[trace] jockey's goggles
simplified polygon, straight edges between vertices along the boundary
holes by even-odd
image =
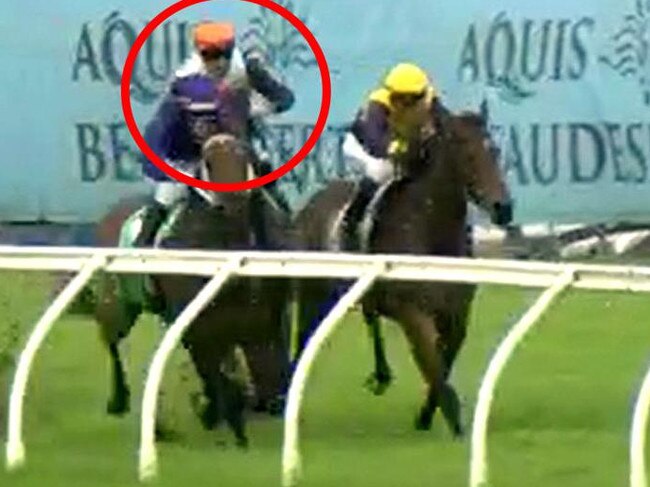
[[[390,94],[391,104],[402,107],[406,108],[414,106],[424,98],[426,94],[426,90],[418,94],[408,93],[400,93],[394,92]]]
[[[234,46],[230,46],[226,47],[205,47],[199,50],[200,56],[206,61],[215,61],[224,58],[230,60],[233,54]]]

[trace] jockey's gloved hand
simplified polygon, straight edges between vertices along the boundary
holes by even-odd
[[[254,64],[264,65],[267,64],[266,57],[259,47],[255,46],[246,46],[242,45],[241,48],[243,55],[244,60],[247,65]]]
[[[513,218],[513,205],[512,201],[509,201],[505,203],[495,203],[495,204],[492,210],[492,222],[497,225],[503,227],[507,228],[511,223]]]
[[[257,165],[256,171],[259,177],[265,176],[273,171],[273,169],[272,165],[269,161],[263,160],[264,161],[260,161]]]

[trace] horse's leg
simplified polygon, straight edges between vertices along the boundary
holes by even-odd
[[[217,375],[217,381],[220,393],[223,399],[224,416],[236,438],[237,446],[244,448],[248,447],[249,441],[245,432],[245,422],[244,413],[246,405],[246,395],[247,377],[240,377],[241,372],[234,349],[231,349],[221,361],[215,357],[216,360],[221,362],[221,366]]]
[[[458,354],[464,342],[466,335],[467,322],[471,305],[475,292],[475,286],[464,286],[458,289],[458,294],[455,299],[449,302],[454,303],[449,310],[437,313],[436,318],[436,324],[442,340],[443,346],[443,356],[446,369],[444,377],[447,382],[449,381],[449,376]],[[438,397],[433,392],[430,396],[429,405],[422,420],[423,425],[431,421],[428,415],[434,416],[438,403]],[[442,399],[447,399],[451,398],[452,403],[449,407],[454,408],[454,397],[451,395]]]
[[[274,369],[274,373],[277,384],[274,395],[267,405],[267,413],[273,416],[282,416],[284,412],[286,403],[286,398],[291,381],[290,342],[291,324],[291,316],[289,309],[286,305],[286,298],[280,297],[277,301],[278,304],[274,304],[275,308],[271,314],[272,318],[268,325],[273,332],[273,337],[270,341],[269,347],[273,362],[276,366]]]
[[[309,340],[321,323],[349,288],[352,283],[339,281],[334,283],[318,279],[308,279],[300,283],[299,300],[299,342],[298,353],[294,355],[294,362],[297,362],[300,354],[306,346]]]
[[[462,346],[466,337],[468,322],[473,300],[476,294],[477,287],[474,285],[461,285],[458,291],[460,299],[457,309],[450,311],[448,326],[446,330],[446,349],[445,353],[447,366],[451,369]]]
[[[255,390],[255,400],[254,411],[267,413],[273,416],[281,416],[284,409],[284,397],[287,387],[288,368],[286,351],[283,341],[280,337],[267,343],[252,344],[245,347],[246,352]]]
[[[414,308],[407,308],[400,313],[399,321],[403,328],[410,345],[419,369],[428,385],[429,389],[426,399],[416,419],[416,428],[422,430],[430,430],[432,422],[433,414],[439,402],[444,417],[455,436],[461,436],[463,432],[460,415],[460,402],[454,388],[447,382],[448,370],[445,360],[442,338],[435,325],[435,319]]]
[[[284,412],[288,391],[291,384],[292,367],[291,358],[291,336],[293,323],[292,318],[291,307],[284,299],[277,313],[278,322],[281,323],[279,333],[276,337],[275,353],[277,362],[281,364],[279,388],[278,393],[276,397],[269,406],[269,413],[274,416],[281,416]],[[298,326],[298,318],[296,315],[296,326]]]
[[[182,345],[185,349],[200,380],[202,393],[190,393],[190,401],[192,408],[205,430],[212,430],[217,427],[222,417],[219,403],[217,378],[218,366],[209,350],[210,344],[206,342],[205,329],[216,323],[208,323],[204,312],[198,317],[186,331],[181,340]],[[185,277],[175,276],[167,276],[159,279],[159,286],[165,298],[165,311],[163,316],[165,323],[174,323],[190,301],[200,290],[201,283]]]
[[[442,317],[446,322],[444,337],[445,346],[444,351],[445,364],[447,369],[447,376],[449,375],[466,337],[467,315],[468,310],[465,308],[456,313]]]
[[[204,393],[208,401],[200,416],[204,429],[211,430],[216,428],[221,419],[225,418],[236,437],[237,445],[244,448],[248,446],[248,439],[245,433],[244,411],[246,403],[246,381],[240,377],[241,368],[237,366],[237,358],[233,348],[226,354],[221,346],[217,351],[207,343],[201,343],[194,339],[190,339],[186,343],[195,364],[196,368],[204,383]]]
[[[218,376],[219,372],[219,364],[215,362],[214,356],[207,353],[199,343],[194,343],[188,336],[182,340],[185,347],[188,351],[197,373],[201,379],[203,390],[203,394],[207,402],[205,405],[201,405],[197,399],[194,404],[195,412],[199,418],[204,429],[209,430],[215,429],[218,425],[222,418],[221,408],[220,404]]]
[[[141,312],[141,307],[121,302],[117,295],[116,282],[112,276],[104,276],[98,296],[95,312],[95,318],[100,327],[100,334],[103,342],[107,348],[111,360],[112,382],[112,388],[110,397],[107,403],[106,413],[117,416],[126,414],[129,410],[130,393],[122,360],[119,351],[119,345],[122,340],[127,337]]]
[[[375,364],[375,370],[370,375],[366,381],[366,386],[376,395],[382,395],[388,387],[392,381],[392,373],[386,357],[383,337],[381,331],[381,323],[379,314],[364,308],[363,313],[364,320],[368,327],[373,345],[373,349]]]
[[[130,392],[127,383],[126,375],[123,366],[119,351],[119,344],[114,342],[108,345],[109,353],[111,359],[112,381],[112,391],[106,407],[107,413],[111,415],[120,416],[129,412],[130,408]]]
[[[320,282],[305,279],[298,283],[299,289],[296,297],[298,305],[297,330],[291,330],[292,335],[289,339],[290,343],[291,367],[291,376],[301,355],[305,348],[307,343],[322,319],[322,313],[321,309],[322,303],[327,297],[327,288],[325,284]]]
[[[454,363],[465,337],[464,321],[460,320],[458,316],[454,317],[449,315],[439,315],[437,321],[441,323],[444,330],[442,333],[443,345],[443,351],[442,351],[445,367],[444,380],[448,381]],[[438,406],[438,394],[433,390],[429,392],[427,408],[423,409],[419,422],[421,429],[428,429],[434,415]]]
[[[171,442],[179,438],[179,433],[173,429],[168,418],[166,418],[165,413],[166,392],[164,382],[160,384],[157,402],[158,402],[156,418],[155,419],[155,437],[157,442]],[[186,384],[189,380],[184,371],[186,365],[183,361],[180,365],[181,370],[180,375],[181,379],[181,383]],[[157,316],[160,321],[158,324],[163,331],[168,329],[168,325],[163,316]]]

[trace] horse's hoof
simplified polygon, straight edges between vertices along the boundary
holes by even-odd
[[[249,442],[248,438],[244,436],[245,437],[240,437],[236,439],[236,445],[239,449],[244,450],[248,450],[249,446]]]
[[[256,401],[255,400],[253,407],[252,406],[252,411],[256,413],[266,413],[269,409],[269,407],[270,401],[260,399]]]
[[[272,399],[268,402],[267,411],[268,414],[273,417],[282,417],[284,414],[286,403],[286,396],[279,396]]]
[[[383,395],[388,388],[392,382],[392,378],[390,375],[386,376],[379,376],[373,372],[365,381],[365,387],[372,393],[377,396]]]
[[[126,394],[122,397],[116,398],[111,399],[107,404],[106,409],[107,414],[114,416],[123,416],[127,414],[130,410],[130,405],[129,396],[130,395]]]
[[[460,440],[464,439],[465,435],[465,432],[463,426],[459,424],[453,427],[452,430],[453,439],[456,440]]]
[[[283,416],[286,402],[286,396],[278,396],[273,398],[265,400],[258,400],[251,408],[253,412],[260,414],[266,414],[273,417],[279,417]]]
[[[425,412],[420,412],[416,418],[415,423],[415,429],[419,431],[431,431],[432,425],[433,415],[429,414]]]
[[[199,419],[202,426],[206,431],[211,431],[216,429],[220,423],[222,419],[217,405],[209,401],[199,405],[198,401],[192,405],[195,413]]]
[[[166,427],[161,424],[156,424],[155,429],[155,435],[156,441],[161,443],[172,442],[178,439],[179,435],[171,429]]]
[[[203,427],[206,431],[211,431],[216,429],[221,421],[219,414],[210,407],[206,407],[204,411],[200,415],[200,420]]]

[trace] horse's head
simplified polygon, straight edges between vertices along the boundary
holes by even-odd
[[[485,118],[477,113],[469,112],[464,112],[451,118],[450,122],[453,136],[460,153],[457,159],[471,199],[480,207],[489,213],[493,223],[500,225],[507,225],[512,219],[512,201],[505,179],[498,162],[499,152],[490,135]]]
[[[247,180],[248,170],[254,159],[254,154],[250,145],[241,139],[229,134],[222,133],[211,137],[204,143],[202,150],[202,156],[204,173],[203,178],[210,182],[223,183],[230,183],[243,182]]]
[[[243,182],[248,179],[248,169],[254,159],[253,149],[241,139],[229,134],[219,134],[211,137],[203,144],[202,153],[201,179],[209,182],[220,183],[232,183]],[[197,188],[197,191],[213,209],[217,209],[222,216],[243,222],[247,221],[246,217],[250,203],[250,191],[218,192],[204,191]]]

